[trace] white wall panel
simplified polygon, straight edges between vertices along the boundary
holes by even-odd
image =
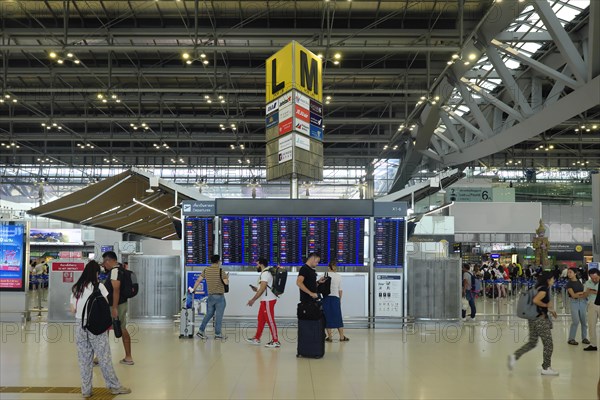
[[[456,203],[450,207],[450,215],[455,216],[455,233],[534,233],[539,225],[539,220],[542,215],[542,210],[541,203],[485,203]]]

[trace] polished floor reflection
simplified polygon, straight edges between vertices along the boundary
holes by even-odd
[[[414,399],[596,399],[596,382],[600,374],[600,353],[583,352],[583,346],[567,346],[568,322],[556,321],[553,331],[555,345],[552,367],[561,372],[559,377],[542,377],[539,373],[542,356],[541,344],[518,362],[513,372],[507,371],[506,363],[507,355],[527,339],[526,324],[516,321],[509,321],[456,324],[443,323],[411,326],[404,330],[386,330],[348,329],[349,342],[328,343],[325,358],[318,360],[296,358],[295,328],[285,328],[280,331],[281,349],[271,349],[248,345],[243,339],[252,335],[254,329],[227,323],[228,341],[178,339],[178,329],[170,325],[138,324],[132,328],[134,366],[121,365],[117,361],[124,356],[121,342],[111,341],[115,369],[122,383],[132,388],[133,394],[120,396],[124,399]],[[79,386],[79,374],[71,324],[31,324],[24,329],[18,324],[3,323],[0,353],[0,386],[47,386],[70,387]],[[81,396],[73,394],[0,393],[0,399],[75,399]],[[94,372],[94,386],[104,387],[100,372],[97,368]]]

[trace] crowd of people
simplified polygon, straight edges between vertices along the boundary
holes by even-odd
[[[529,288],[531,280],[535,280],[532,285],[535,291],[533,302],[537,308],[537,318],[528,320],[529,341],[509,356],[508,367],[512,370],[519,358],[536,347],[539,338],[542,342],[543,350],[542,375],[559,375],[551,366],[551,359],[553,351],[552,328],[553,324],[552,320],[558,317],[551,297],[564,290],[569,298],[571,322],[567,344],[576,346],[580,344],[576,340],[577,331],[581,325],[581,343],[588,346],[582,349],[587,352],[594,352],[598,351],[597,324],[600,319],[600,300],[598,294],[598,288],[600,280],[600,270],[593,268],[588,270],[586,267],[561,269],[557,267],[547,270],[530,266],[523,268],[518,264],[503,266],[492,263],[484,266],[464,264],[462,275],[462,292],[463,302],[462,319],[466,320],[468,307],[470,311],[470,320],[476,320],[476,297],[481,294],[481,286],[475,284],[479,281],[495,290],[498,286],[498,298],[506,297],[511,288],[510,284],[519,281]]]

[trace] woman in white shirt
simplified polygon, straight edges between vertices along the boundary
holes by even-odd
[[[326,342],[332,342],[333,329],[338,329],[340,340],[341,342],[350,341],[344,334],[341,308],[342,288],[342,282],[341,275],[335,271],[337,271],[337,261],[330,261],[328,269],[328,275],[331,279],[330,294],[323,299],[323,311],[325,315],[325,319],[327,334]]]
[[[128,388],[121,386],[113,368],[108,338],[108,331],[98,335],[95,335],[82,327],[82,318],[86,323],[83,311],[86,302],[94,290],[94,286],[98,286],[103,296],[107,298],[108,292],[104,285],[98,281],[98,275],[100,271],[100,267],[98,263],[92,260],[86,266],[81,276],[75,285],[73,286],[70,301],[71,311],[75,313],[76,319],[76,323],[75,332],[79,366],[82,383],[81,387],[83,398],[92,397],[93,358],[96,354],[105,381],[109,389],[113,395],[126,394],[132,391]]]

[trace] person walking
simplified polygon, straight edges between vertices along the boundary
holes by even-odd
[[[125,352],[125,357],[119,361],[123,365],[134,365],[131,349],[131,338],[127,328],[128,298],[121,293],[121,282],[123,279],[124,270],[117,260],[117,254],[113,251],[107,251],[102,255],[103,261],[102,266],[109,272],[109,276],[105,282],[105,285],[109,293],[108,300],[111,307],[112,318],[120,321],[122,332],[122,340]]]
[[[578,279],[574,269],[569,268],[567,271],[567,275],[568,281],[566,287],[570,300],[572,322],[570,327],[568,344],[573,345],[579,345],[575,338],[578,326],[581,323],[582,344],[590,344],[590,342],[587,338],[587,318],[586,314],[587,302],[587,297],[585,293],[583,285]]]
[[[339,334],[340,342],[346,342],[350,340],[344,333],[344,327],[341,308],[342,290],[342,280],[341,276],[337,271],[337,261],[334,260],[329,262],[327,276],[331,279],[330,290],[330,295],[323,297],[323,310],[325,317],[327,335],[326,342],[333,342],[333,329],[337,329]]]
[[[476,313],[475,296],[473,292],[473,284],[475,280],[473,276],[470,271],[470,264],[463,264],[463,268],[462,297],[467,300],[470,308],[470,319],[474,322]],[[466,321],[466,309],[462,309],[462,317],[463,321]]]
[[[228,338],[222,332],[222,321],[226,304],[225,295],[225,285],[229,285],[229,275],[222,270],[219,255],[213,255],[211,258],[211,265],[205,268],[197,280],[193,288],[192,293],[194,293],[203,280],[206,280],[208,288],[207,310],[196,336],[202,339],[206,339],[205,330],[208,323],[215,316],[215,339],[225,340]]]
[[[271,336],[271,341],[264,346],[270,348],[279,348],[281,345],[278,339],[278,334],[275,319],[275,314],[274,309],[277,301],[277,297],[271,290],[273,283],[273,276],[268,267],[268,261],[264,258],[259,258],[257,262],[257,270],[260,274],[259,281],[259,287],[251,286],[255,294],[248,302],[247,305],[252,307],[256,300],[260,299],[260,307],[258,313],[258,323],[256,333],[254,337],[245,339],[247,342],[254,345],[259,345],[264,328],[265,323],[268,324]]]
[[[583,351],[597,351],[598,342],[597,335],[597,324],[600,319],[600,306],[595,304],[595,299],[597,295],[600,278],[600,271],[595,268],[588,269],[588,275],[589,279],[584,283],[585,293],[588,300],[587,309],[587,318],[590,344]]]
[[[543,359],[541,375],[558,376],[559,372],[551,368],[551,359],[553,351],[553,341],[551,332],[552,326],[550,315],[557,319],[557,314],[554,309],[550,297],[550,289],[554,283],[553,271],[543,271],[538,277],[536,287],[537,293],[533,299],[533,303],[537,306],[538,312],[537,318],[532,320],[528,320],[529,341],[513,354],[509,355],[508,362],[508,366],[509,370],[513,370],[517,360],[521,358],[526,353],[532,350],[536,347],[539,338],[541,338],[543,347]]]
[[[100,265],[95,261],[90,261],[85,267],[83,273],[73,287],[70,299],[71,312],[75,314],[76,319],[75,330],[75,335],[80,373],[82,382],[81,387],[82,397],[87,398],[92,397],[93,359],[94,355],[97,356],[99,365],[106,384],[113,395],[132,393],[130,389],[121,385],[112,365],[111,352],[108,339],[108,331],[97,335],[87,331],[82,325],[86,323],[86,316],[83,315],[84,307],[88,299],[97,286],[104,298],[108,297],[108,291],[104,285],[98,281],[98,277],[100,270]]]

